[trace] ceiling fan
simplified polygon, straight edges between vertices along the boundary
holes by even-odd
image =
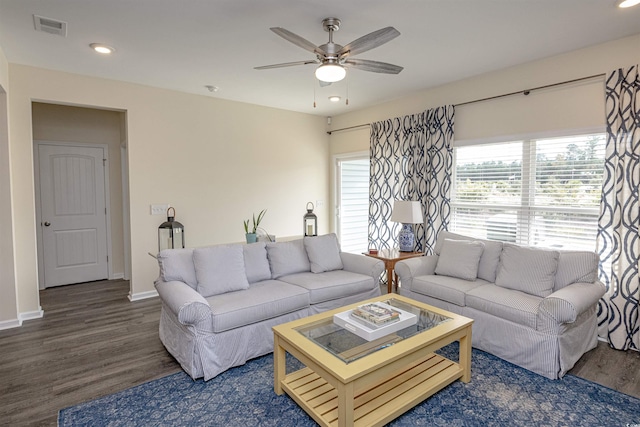
[[[400,32],[391,26],[383,28],[363,36],[343,46],[333,42],[333,32],[339,30],[341,21],[336,18],[327,18],[322,21],[323,29],[329,33],[329,39],[328,43],[318,46],[299,36],[281,27],[272,27],[270,30],[290,42],[316,55],[316,59],[277,64],[255,67],[255,69],[260,70],[293,66],[315,64],[320,64],[315,73],[316,78],[320,81],[321,85],[325,85],[342,80],[346,75],[346,68],[353,68],[371,72],[390,74],[397,74],[404,69],[399,66],[383,62],[352,58],[354,56],[382,45],[399,36]]]

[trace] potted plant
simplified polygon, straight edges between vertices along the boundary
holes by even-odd
[[[257,240],[257,230],[266,212],[266,208],[259,213],[257,217],[253,213],[252,222],[252,228],[249,227],[250,220],[244,220],[244,226],[246,238],[247,243],[255,243]]]

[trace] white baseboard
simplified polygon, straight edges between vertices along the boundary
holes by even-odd
[[[1,321],[0,322],[0,330],[2,330],[14,328],[19,327],[22,325],[22,321],[18,319],[11,319],[13,320]]]
[[[30,312],[19,313],[19,315],[18,316],[21,322],[28,320],[37,319],[41,318],[44,316],[44,312],[40,306],[39,310]]]
[[[137,293],[133,294],[129,293],[128,297],[131,302],[136,301],[150,298],[157,297],[159,296],[156,290],[153,291],[150,291]]]
[[[109,279],[110,280],[120,280],[124,279],[124,273],[115,273],[117,274],[112,274]]]

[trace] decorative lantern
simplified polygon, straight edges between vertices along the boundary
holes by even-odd
[[[174,220],[175,216],[175,209],[171,206],[167,211],[167,221],[161,224],[158,229],[158,235],[159,251],[166,249],[183,248],[185,247],[184,232],[184,226],[179,222]]]
[[[314,206],[312,202],[308,202],[306,208],[307,212],[304,216],[304,236],[317,236],[317,216],[313,212]]]

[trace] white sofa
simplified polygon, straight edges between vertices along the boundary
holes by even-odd
[[[395,269],[400,279],[400,294],[474,319],[472,338],[473,346],[551,379],[561,378],[585,352],[597,345],[597,326],[596,315],[597,303],[605,291],[604,285],[597,280],[598,258],[597,253],[585,251],[562,251],[521,246],[513,244],[475,238],[444,231],[439,234],[434,255],[410,259],[397,263]]]
[[[309,237],[288,242],[220,245],[200,248],[164,250],[157,255],[161,274],[154,284],[162,301],[159,335],[164,345],[192,378],[210,379],[231,367],[243,364],[248,360],[273,351],[273,339],[272,326],[380,295],[379,278],[384,269],[384,262],[365,256],[341,252],[335,233],[323,236]]]

